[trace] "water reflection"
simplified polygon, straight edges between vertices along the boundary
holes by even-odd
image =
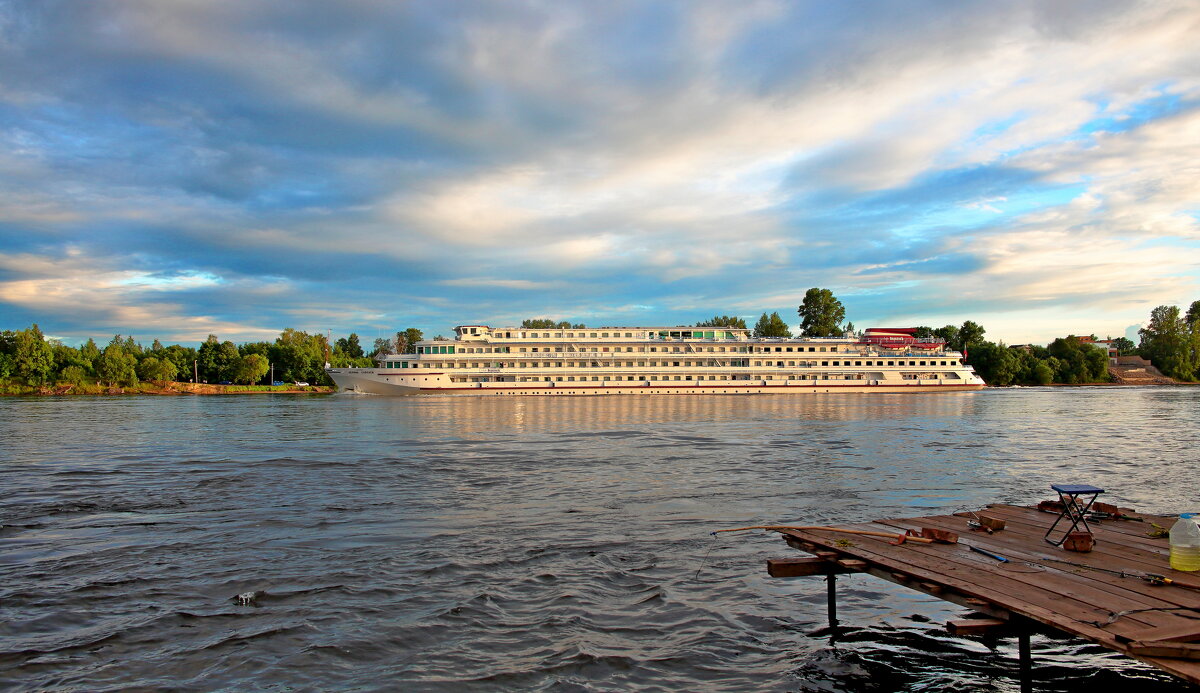
[[[541,397],[494,397],[440,396],[406,398],[354,397],[364,409],[383,410],[405,425],[427,425],[441,431],[452,431],[470,439],[494,433],[540,433],[549,431],[618,429],[631,425],[637,427],[659,424],[716,423],[755,421],[853,421],[954,418],[975,413],[980,392],[927,395],[715,396],[627,395],[559,398]]]
[[[915,396],[882,395],[540,398],[470,397],[293,397],[0,399],[0,625],[0,681],[20,689],[161,687],[163,682],[212,688],[584,689],[765,690],[959,689],[1007,686],[1011,652],[989,653],[974,642],[945,638],[938,625],[959,610],[866,576],[843,577],[839,612],[856,631],[835,646],[807,635],[824,623],[824,591],[820,581],[772,581],[763,575],[762,559],[790,553],[771,535],[710,536],[714,528],[766,522],[836,523],[974,508],[991,501],[1030,503],[1048,496],[1050,482],[1100,484],[1118,501],[1149,512],[1195,509],[1200,388],[1028,389]],[[1158,692],[1186,690],[1144,665],[1081,647],[1042,641],[1037,659],[1048,690],[1090,692],[1101,669],[1104,683]],[[231,597],[246,591],[264,592],[257,606],[238,605]]]

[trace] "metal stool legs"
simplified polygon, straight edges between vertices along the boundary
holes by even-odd
[[[1056,546],[1061,546],[1072,532],[1080,531],[1080,527],[1090,534],[1091,530],[1085,517],[1099,494],[1104,492],[1103,488],[1087,485],[1079,485],[1055,484],[1050,487],[1057,492],[1064,508],[1047,531],[1044,538],[1048,542]],[[1065,520],[1071,523],[1056,540],[1051,537],[1059,523]]]

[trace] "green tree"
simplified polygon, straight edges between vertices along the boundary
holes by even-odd
[[[748,329],[745,320],[741,318],[724,315],[719,315],[707,320],[695,323],[694,327],[726,327],[744,329]]]
[[[123,342],[113,341],[101,354],[96,363],[96,371],[99,379],[112,385],[124,385],[131,386],[139,383],[136,370],[137,359],[133,355],[125,353]]]
[[[168,359],[160,359],[154,356],[146,356],[136,365],[136,374],[141,380],[162,382],[174,380],[177,374],[177,369],[174,363]]]
[[[213,334],[209,334],[199,348],[197,356],[199,376],[200,382],[219,382],[219,371],[218,354],[220,343],[219,339]]]
[[[987,384],[994,386],[1006,386],[1012,384],[1019,372],[1020,364],[1017,356],[1013,355],[1013,350],[1004,345],[990,342],[976,342],[970,349],[968,357],[965,362],[974,367],[976,371]]]
[[[769,316],[764,312],[755,326],[754,331],[754,337],[771,338],[790,338],[792,334],[788,326],[779,315],[776,311]]]
[[[372,350],[372,356],[376,357],[390,353],[393,346],[392,341],[385,338],[377,338],[374,343]]]
[[[46,339],[36,323],[29,328],[16,332],[13,353],[13,374],[31,384],[43,384],[54,374],[54,348]]]
[[[95,373],[95,364],[101,354],[100,350],[93,339],[89,338],[85,344],[80,349],[80,355],[87,364],[86,370],[93,374]]]
[[[814,287],[807,291],[798,312],[801,319],[802,336],[809,337],[837,337],[841,335],[840,325],[845,317],[845,308],[830,290]]]
[[[159,358],[161,360],[169,360],[176,369],[175,376],[181,380],[190,380],[194,378],[195,363],[198,359],[197,349],[174,344],[165,348]]]
[[[934,336],[945,340],[947,347],[955,351],[962,351],[962,344],[960,340],[960,332],[959,328],[953,325],[947,325],[932,331]]]
[[[85,383],[88,379],[88,372],[81,367],[72,365],[64,368],[59,375],[59,381],[76,385]]]
[[[271,352],[271,360],[275,365],[276,375],[280,380],[303,381],[314,383],[327,383],[328,379],[324,372],[326,341],[325,335],[312,335],[288,327],[279,335]]]
[[[560,323],[550,319],[524,319],[519,327],[527,329],[547,329],[566,328],[570,324],[565,322]]]
[[[935,331],[930,326],[919,326],[913,329],[915,329],[914,337],[918,339],[927,339],[935,336]]]
[[[1194,325],[1200,322],[1200,300],[1192,302],[1184,317],[1185,321],[1190,325]]]
[[[352,333],[346,338],[339,338],[335,343],[335,350],[339,350],[350,358],[361,358],[365,355],[360,344],[360,338],[356,333]],[[376,340],[377,345],[380,340]]]
[[[269,369],[269,363],[267,358],[259,354],[250,354],[240,357],[233,363],[230,370],[231,380],[236,383],[251,384],[261,380],[267,373]]]
[[[960,351],[963,348],[971,349],[976,343],[981,343],[986,330],[975,322],[969,320],[964,322],[958,331],[957,342]]]
[[[1134,353],[1136,349],[1136,345],[1132,341],[1124,337],[1119,337],[1112,340],[1112,345],[1118,349],[1118,355],[1123,356],[1129,355]]]
[[[1033,367],[1031,375],[1028,381],[1038,385],[1046,386],[1052,383],[1054,378],[1054,370],[1045,360],[1037,360]]]
[[[1139,330],[1140,341],[1138,350],[1141,356],[1150,360],[1165,374],[1173,378],[1191,380],[1195,374],[1195,365],[1192,361],[1189,346],[1191,331],[1188,324],[1181,315],[1178,307],[1162,305],[1152,310],[1149,325]]]
[[[423,332],[418,329],[409,327],[402,332],[397,333],[397,353],[416,354],[416,344],[423,340]]]
[[[59,374],[59,379],[66,379],[72,382],[79,382],[65,378],[63,374],[70,368],[80,368],[85,374],[91,370],[91,363],[83,357],[81,350],[55,341],[53,345],[54,357],[54,371]]]

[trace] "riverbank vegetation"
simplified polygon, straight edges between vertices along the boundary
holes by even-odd
[[[78,348],[45,337],[36,323],[27,329],[0,331],[0,394],[33,394],[40,393],[105,394],[115,390],[167,394],[171,383],[219,386],[211,392],[286,391],[332,385],[325,373],[326,358],[334,367],[373,366],[372,358],[364,353],[356,333],[338,340],[330,347],[325,336],[291,329],[284,330],[276,340],[238,344],[211,335],[196,347],[173,344],[165,347],[157,338],[148,348],[129,336],[115,335],[102,349],[92,338]],[[415,351],[414,343],[422,338],[422,331],[411,328],[396,334],[395,339],[376,340],[375,350],[390,353]],[[299,388],[293,383],[308,383]]]
[[[272,383],[306,383],[316,387],[333,385],[325,373],[326,360],[334,367],[371,367],[378,354],[414,353],[424,334],[415,327],[396,332],[393,337],[376,339],[369,355],[362,346],[358,335],[353,333],[330,344],[325,336],[287,328],[275,340],[235,344],[211,334],[196,347],[162,344],[157,338],[148,348],[128,336],[116,335],[102,348],[92,339],[77,348],[49,338],[35,324],[26,329],[0,331],[0,394],[66,393],[103,394],[119,389],[163,393],[171,382],[222,385],[222,392],[287,390],[296,388]],[[948,348],[965,353],[965,359],[990,386],[1098,383],[1109,381],[1107,351],[1094,345],[1095,337],[1060,337],[1046,346],[1032,345],[1009,346],[984,339],[987,330],[969,319],[959,326],[918,327],[918,337],[944,339]],[[1149,360],[1167,376],[1182,381],[1200,380],[1200,301],[1193,302],[1185,313],[1176,306],[1155,307],[1137,345],[1124,337],[1113,340],[1122,355],[1137,355]],[[810,288],[798,310],[803,337],[835,337],[854,332],[853,323],[844,323],[845,308],[829,289]],[[753,331],[756,337],[791,337],[790,327],[777,313],[763,313]],[[719,314],[695,326],[747,328],[744,319]],[[532,318],[521,325],[530,328],[584,328],[583,324]]]

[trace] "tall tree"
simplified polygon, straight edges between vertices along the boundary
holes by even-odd
[[[160,359],[153,356],[147,356],[138,363],[136,369],[136,374],[141,380],[148,381],[170,381],[174,380],[177,374],[177,369],[174,363],[168,359]]]
[[[695,327],[729,327],[733,328],[748,329],[745,320],[741,318],[724,315],[719,315],[707,320],[695,323]]]
[[[1113,346],[1117,348],[1119,356],[1125,356],[1134,353],[1136,346],[1132,341],[1124,337],[1119,337],[1112,340]]]
[[[230,369],[230,378],[234,383],[251,384],[261,379],[267,374],[269,367],[268,359],[260,354],[248,354],[235,360]]]
[[[393,346],[392,341],[386,338],[375,338],[375,340],[372,348],[372,356],[376,357],[390,353]],[[361,355],[361,349],[359,351]]]
[[[1185,321],[1190,325],[1194,325],[1200,322],[1200,300],[1192,302],[1185,315]]]
[[[32,384],[40,384],[46,381],[54,372],[54,350],[51,344],[46,341],[44,336],[37,324],[33,324],[29,329],[16,331],[13,358],[14,374]]]
[[[1150,320],[1146,327],[1139,330],[1140,339],[1139,348],[1140,355],[1151,360],[1164,374],[1174,378],[1189,380],[1195,376],[1195,368],[1189,353],[1189,343],[1190,332],[1189,325],[1181,315],[1178,307],[1162,305],[1152,310]]]
[[[969,320],[964,322],[958,331],[958,344],[960,348],[970,348],[974,345],[983,341],[983,336],[986,331],[983,327],[972,321]]]
[[[792,334],[788,326],[779,315],[776,311],[769,316],[764,312],[755,326],[754,331],[754,337],[771,338],[790,338]]]
[[[837,337],[841,335],[840,325],[845,317],[845,310],[843,305],[833,294],[830,290],[814,287],[807,291],[798,312],[802,320],[802,335],[806,337]]]
[[[423,340],[423,333],[420,329],[410,327],[401,333],[397,333],[397,352],[407,354],[416,354],[416,344]]]
[[[960,338],[960,331],[959,327],[952,325],[947,325],[933,330],[933,336],[939,337],[944,340],[948,348],[957,351],[962,351],[962,344]]]
[[[91,373],[95,372],[94,364],[101,354],[100,350],[93,339],[89,338],[85,344],[80,349],[80,355],[88,365],[86,369]]]
[[[361,358],[365,355],[360,344],[360,338],[356,333],[352,333],[346,338],[339,338],[335,343],[335,349],[342,351],[345,355],[351,358]],[[380,340],[376,340],[377,345]]]
[[[219,353],[220,342],[216,335],[209,334],[199,348],[197,355],[199,379],[203,382],[215,382],[219,380],[220,365],[219,360]]]
[[[135,385],[139,383],[136,371],[137,360],[135,356],[125,353],[123,342],[115,340],[104,349],[96,365],[96,371],[99,379],[112,385]]]

